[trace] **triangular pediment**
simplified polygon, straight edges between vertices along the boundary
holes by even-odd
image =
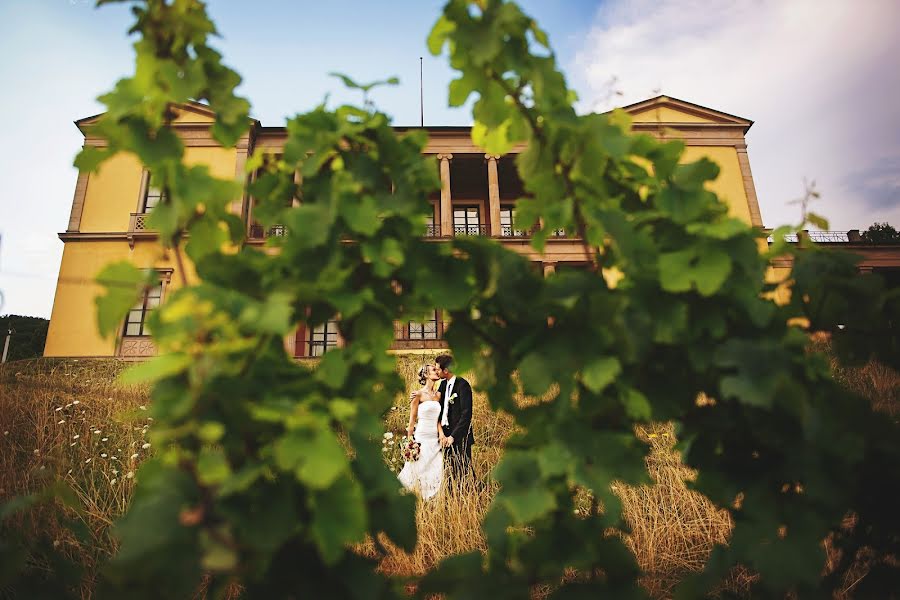
[[[752,125],[753,121],[727,113],[665,95],[661,95],[650,99],[628,105],[621,109],[629,113],[635,123],[693,124],[714,126],[715,125],[741,127],[746,131]]]
[[[175,114],[175,123],[213,123],[215,120],[215,115],[208,105],[194,101],[190,101],[173,107]],[[84,128],[94,124],[106,113],[101,113],[76,120],[75,125],[84,132]]]

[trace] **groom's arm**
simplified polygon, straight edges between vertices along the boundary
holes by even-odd
[[[466,439],[471,424],[473,408],[472,393],[471,387],[466,381],[464,385],[459,385],[458,396],[456,400],[460,409],[460,416],[455,426],[451,432],[451,436],[455,442]]]

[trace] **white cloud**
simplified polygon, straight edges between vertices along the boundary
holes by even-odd
[[[892,201],[884,195],[891,186],[866,184],[858,178],[880,164],[877,177],[893,181],[890,166],[900,165],[900,79],[898,68],[900,41],[894,28],[900,20],[900,3],[890,0],[843,1],[821,0],[613,0],[599,9],[594,25],[569,69],[581,91],[583,110],[605,110],[663,93],[757,121],[747,136],[751,163],[766,226],[797,220],[797,209],[784,203],[803,194],[803,177],[814,179],[824,198],[811,208],[831,219],[832,229],[864,227],[876,220],[900,223],[900,197]],[[617,78],[612,87],[623,95],[610,96],[610,78]]]

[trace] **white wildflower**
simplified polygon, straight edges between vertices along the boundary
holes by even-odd
[[[392,439],[394,436],[395,435],[391,432],[387,432],[382,436],[386,439]]]
[[[111,455],[111,460],[118,460],[117,456],[113,455],[112,457]]]
[[[76,445],[77,443],[77,441],[75,442],[70,443],[70,447],[72,447]]]
[[[58,425],[64,424],[66,422],[65,419],[63,419],[57,422]]]
[[[61,406],[55,409],[56,412],[58,412],[64,409],[63,408],[62,406]]]
[[[112,468],[111,471],[114,475],[118,475],[118,470],[114,468]]]
[[[153,421],[154,420],[153,417],[147,417],[148,422],[149,421]]]
[[[103,442],[108,441],[108,437],[105,437],[101,438],[101,441]]]
[[[92,459],[93,458],[89,458],[85,460],[85,463],[90,463]]]
[[[35,454],[39,454],[39,449],[34,449],[33,452]]]
[[[386,453],[387,451],[388,453],[388,448],[386,447],[385,446],[382,450],[382,452]]]
[[[58,540],[54,540],[53,542],[53,546],[54,548],[58,548],[60,544],[60,541]]]
[[[65,405],[65,408],[68,408],[72,406],[73,404],[71,403],[69,403]]]
[[[7,429],[5,432],[4,430],[4,434],[5,436],[9,435],[9,431]]]
[[[73,469],[69,469],[67,473],[67,475],[71,475],[73,471]]]
[[[45,465],[41,465],[40,468],[40,470],[45,470],[46,466],[45,468]]]
[[[151,444],[149,443],[145,443],[142,445],[142,449],[147,449],[151,447]]]
[[[100,429],[95,429],[93,433],[96,434],[100,434],[102,433]]]
[[[147,410],[146,407],[147,406],[141,405],[139,407],[140,410],[145,411]]]
[[[396,458],[392,458],[391,461],[393,463],[395,463],[396,462]]]
[[[114,479],[110,480],[110,484],[113,485],[117,483],[117,479],[116,478],[112,478]]]
[[[134,474],[132,471],[130,471],[125,475],[126,479],[130,479],[133,478]]]
[[[107,458],[107,454],[106,453],[102,453],[101,452],[100,457],[105,458]]]
[[[80,438],[80,434],[76,434],[72,436],[73,441],[74,440],[76,440]]]
[[[80,401],[78,400],[76,400],[71,404],[76,405],[80,404]]]
[[[138,453],[133,453],[130,458],[132,459],[136,459],[139,455]]]

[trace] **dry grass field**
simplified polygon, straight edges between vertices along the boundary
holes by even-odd
[[[126,365],[111,361],[62,361],[42,360],[11,363],[0,369],[0,500],[35,490],[59,478],[69,483],[84,510],[78,518],[86,525],[87,539],[76,540],[59,525],[61,507],[32,510],[21,517],[17,525],[31,535],[47,535],[93,572],[105,556],[114,551],[114,541],[109,534],[109,526],[126,507],[134,483],[133,474],[141,459],[153,451],[147,437],[153,421],[147,412],[147,389],[121,386],[115,377]],[[729,516],[686,485],[695,474],[684,466],[674,449],[673,427],[656,423],[635,433],[651,447],[646,464],[654,484],[636,487],[616,485],[631,532],[625,538],[645,573],[642,583],[654,598],[666,598],[674,584],[686,573],[701,569],[713,544],[727,541],[731,527]],[[486,547],[480,524],[498,487],[490,479],[490,471],[502,456],[504,443],[514,427],[509,416],[491,411],[476,386],[474,427],[477,442],[472,454],[477,474],[486,484],[457,496],[418,503],[417,516],[419,543],[411,555],[392,548],[380,565],[386,573],[414,577],[426,572],[445,556]],[[879,365],[868,365],[861,369],[835,369],[840,380],[871,399],[875,407],[896,418],[900,395],[900,375]],[[409,407],[406,397],[398,397],[396,405],[385,416],[385,431],[399,438],[406,429]],[[400,357],[398,368],[412,389],[421,357]],[[739,573],[725,585],[738,593],[752,579],[749,574]],[[402,466],[398,451],[390,443],[384,458],[395,471]],[[90,576],[82,585],[82,598],[91,598],[92,580]],[[372,544],[361,544],[360,552],[373,552]]]

